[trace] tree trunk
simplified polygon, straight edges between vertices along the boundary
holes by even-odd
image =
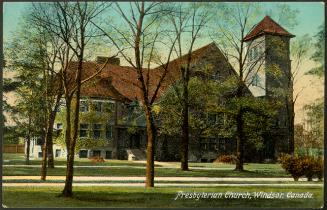
[[[57,110],[60,104],[61,94],[60,94],[56,96],[56,98],[55,105],[53,110],[51,110],[51,113],[48,120],[49,120],[49,128],[50,128],[47,133],[47,138],[48,148],[47,146],[48,152],[48,168],[54,168],[54,162],[53,145],[53,130],[52,130],[54,125],[55,117],[56,119]]]
[[[292,102],[291,112],[289,130],[289,153],[293,155],[294,153],[294,120],[295,116],[294,109],[294,105]]]
[[[48,149],[47,142],[48,136],[47,138],[48,133],[49,125],[47,125],[47,130],[45,134],[44,142],[42,146],[42,155],[41,172],[41,180],[45,181],[46,179],[47,167],[46,169],[47,157]]]
[[[52,109],[51,111],[47,121],[46,133],[45,134],[45,140],[44,142],[42,151],[43,151],[42,155],[41,172],[41,180],[46,180],[47,168],[47,157],[48,159],[48,167],[50,168],[54,168],[53,151],[53,129],[56,113],[56,111],[59,105],[60,99],[61,96],[57,96],[56,103],[53,111]]]
[[[26,141],[26,153],[25,160],[25,164],[27,165],[31,164],[29,163],[30,151],[30,135],[28,135]]]
[[[47,146],[48,153],[48,168],[54,168],[54,161],[53,146],[53,140],[52,135],[51,133],[51,137],[48,138],[48,148]]]
[[[236,130],[237,136],[237,143],[236,160],[236,165],[235,170],[238,171],[242,171],[244,170],[243,166],[244,160],[244,142],[243,125],[243,112],[241,108],[236,118],[237,128],[237,132]]]
[[[184,106],[182,115],[183,115],[182,133],[181,154],[181,170],[185,171],[189,170],[188,166],[188,162],[189,142],[189,118],[188,113],[189,115],[188,108],[188,102],[187,104],[188,99],[188,95],[187,86],[186,89],[184,91]]]
[[[117,128],[118,122],[118,103],[116,100],[114,108],[114,123],[112,137],[113,135],[112,152],[112,158],[114,159],[118,159],[118,153],[117,155],[118,149],[118,126]]]
[[[72,191],[73,171],[73,167],[74,155],[71,154],[71,98],[67,98],[66,96],[66,110],[67,108],[66,115],[66,130],[65,137],[67,153],[66,173],[66,177],[64,190],[62,191],[62,195],[65,197],[72,197]]]
[[[67,149],[69,152],[67,158],[67,162],[66,177],[65,186],[63,192],[64,197],[72,197],[72,192],[73,174],[74,158],[76,141],[77,141],[78,132],[79,118],[80,97],[81,87],[81,76],[83,67],[82,67],[84,55],[84,37],[83,30],[81,30],[81,47],[82,45],[81,53],[78,57],[78,62],[79,60],[76,76],[76,88],[75,101],[76,99],[74,110],[74,116],[73,127],[72,132],[73,130],[73,136],[69,138],[69,146]],[[69,118],[66,118],[67,122],[67,124],[70,124],[70,116],[69,114]],[[67,114],[69,111],[71,109],[67,109]],[[70,99],[70,105],[71,103],[71,97]]]
[[[62,193],[64,197],[72,197],[73,193],[72,191],[73,175],[74,155],[74,149],[73,151],[71,146],[69,149],[67,148],[68,153],[67,156],[66,176],[65,185],[64,189]]]
[[[147,106],[145,108],[146,119],[147,135],[147,155],[146,172],[146,176],[145,187],[148,188],[154,187],[154,156],[155,136],[155,128],[153,118],[151,111],[151,107]]]
[[[29,115],[29,122],[28,133],[26,141],[26,151],[25,160],[25,164],[27,165],[31,164],[29,163],[30,155],[30,149],[31,133],[31,128],[30,130],[31,122],[31,118]]]

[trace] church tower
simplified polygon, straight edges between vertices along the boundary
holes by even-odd
[[[294,144],[292,135],[294,135],[294,129],[291,123],[294,108],[292,104],[293,100],[293,90],[290,54],[290,39],[296,36],[294,36],[268,16],[266,16],[244,37],[243,41],[247,43],[248,49],[247,63],[249,67],[248,72],[249,72],[247,82],[250,90],[255,97],[263,97],[272,102],[278,101],[282,104],[278,111],[271,133],[267,135],[267,147],[265,157],[274,158],[281,152],[294,152]]]

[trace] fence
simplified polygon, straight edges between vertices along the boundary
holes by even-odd
[[[23,145],[11,144],[9,145],[4,145],[3,148],[3,153],[25,153],[25,146]]]

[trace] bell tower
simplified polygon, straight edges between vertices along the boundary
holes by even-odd
[[[247,43],[248,50],[247,62],[249,67],[248,71],[249,75],[246,81],[252,94],[256,97],[262,97],[273,102],[279,101],[281,105],[275,118],[273,128],[270,134],[268,134],[267,139],[273,139],[272,142],[266,142],[274,148],[267,148],[267,152],[275,153],[264,155],[275,159],[279,152],[294,152],[294,144],[292,135],[295,135],[290,121],[293,114],[293,90],[291,66],[290,53],[290,38],[296,37],[277,23],[269,16],[265,16],[244,38],[243,41]]]

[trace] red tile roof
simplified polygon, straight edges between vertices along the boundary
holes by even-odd
[[[140,83],[137,79],[137,71],[132,67],[107,64],[103,69],[100,74],[93,79],[82,85],[81,95],[88,97],[98,97],[111,98],[128,101],[139,100],[141,99],[142,93],[139,87]],[[180,70],[180,66],[186,63],[187,55],[181,57],[171,61],[168,66],[168,72],[158,93],[157,98],[165,92],[170,85],[181,78]],[[200,62],[203,58],[213,54],[217,54],[222,55],[220,51],[213,42],[192,52],[192,64]],[[143,71],[145,80],[147,77],[147,71],[149,71],[150,78],[149,85],[149,97],[151,98],[154,92],[160,78],[163,72],[162,65],[149,70],[145,69]],[[97,68],[103,65],[93,61],[83,62],[83,67],[82,78],[86,78],[95,73]],[[69,68],[73,73],[77,68],[77,63],[71,63]]]
[[[285,29],[268,16],[265,16],[262,21],[261,21],[245,36],[243,40],[246,41],[248,41],[253,39],[264,34],[278,35],[283,36],[294,37],[294,35],[290,33]]]

